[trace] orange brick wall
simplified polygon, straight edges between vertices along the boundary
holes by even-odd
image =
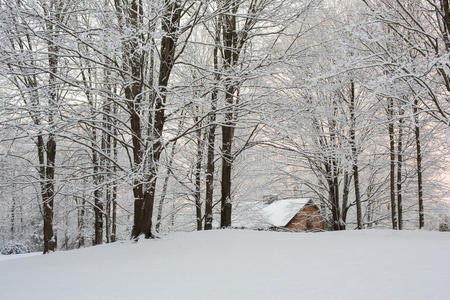
[[[291,231],[318,231],[323,230],[323,224],[321,215],[320,215],[318,207],[314,205],[308,205],[303,208],[285,227]],[[309,229],[308,227],[309,224]]]

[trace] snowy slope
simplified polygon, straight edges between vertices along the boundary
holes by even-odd
[[[175,233],[158,240],[119,243],[47,255],[0,261],[0,300],[35,299],[74,299],[78,300],[95,299],[259,299],[428,299],[450,299],[450,234],[434,232],[355,231],[315,233],[293,233],[223,230],[209,232]]]

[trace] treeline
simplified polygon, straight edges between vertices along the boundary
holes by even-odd
[[[120,238],[154,237],[158,232],[190,228],[199,230],[232,227],[235,210],[247,193],[253,201],[264,193],[312,197],[321,204],[324,215],[334,230],[390,225],[394,229],[425,226],[425,201],[442,197],[438,177],[445,167],[448,151],[445,144],[449,123],[449,22],[448,1],[350,1],[346,2],[277,0],[153,1],[132,0],[94,1],[77,0],[15,1],[4,0],[0,2],[1,125],[0,138],[1,184],[0,231],[3,240],[28,240],[43,245],[44,252],[114,241]],[[430,226],[441,214],[430,200]],[[250,176],[262,187],[256,191],[244,182]],[[272,170],[262,177],[251,171],[263,167]],[[265,181],[292,182],[283,188]],[[265,158],[252,163],[251,155]]]

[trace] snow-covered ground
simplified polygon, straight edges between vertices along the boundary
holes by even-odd
[[[47,255],[0,261],[0,300],[40,299],[96,299],[259,299],[422,299],[450,299],[450,234],[435,232],[354,231],[317,233],[286,233],[237,230],[221,230],[207,232],[175,233],[158,240],[145,240],[137,243],[125,242]]]
[[[10,260],[22,258],[35,256],[40,255],[42,255],[42,252],[33,252],[31,253],[22,254],[10,255],[1,255],[0,253],[0,262],[7,260]]]

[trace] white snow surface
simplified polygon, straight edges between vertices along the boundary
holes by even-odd
[[[298,199],[289,199],[279,200],[274,202],[266,207],[262,209],[262,213],[270,223],[274,226],[281,227],[286,225],[307,203],[311,199],[307,198],[302,198]]]
[[[421,299],[450,299],[450,234],[437,232],[375,230],[315,233],[295,233],[240,230],[217,230],[204,232],[174,233],[160,239],[122,242],[83,249],[11,260],[0,261],[0,300],[43,299],[82,300],[121,299],[286,299]]]
[[[5,255],[1,255],[0,253],[0,263],[1,261],[17,259],[22,258],[35,256],[40,255],[42,255],[42,252],[30,252],[32,253],[19,254]]]

